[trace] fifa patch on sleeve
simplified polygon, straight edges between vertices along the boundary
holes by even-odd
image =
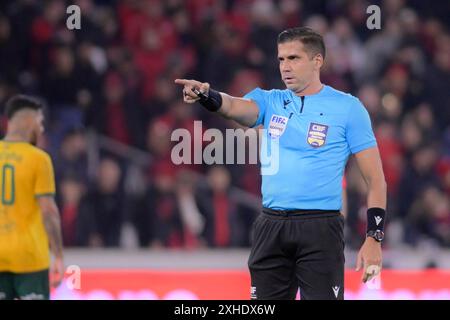
[[[315,123],[310,123],[310,124],[307,136],[307,140],[308,144],[315,148],[316,148],[320,147],[324,145],[326,140],[328,130],[328,126],[326,125]]]

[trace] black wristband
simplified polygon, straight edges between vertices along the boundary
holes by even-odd
[[[367,232],[371,231],[375,231],[379,230],[384,232],[385,219],[386,213],[385,209],[379,208],[369,208],[367,211]]]
[[[192,89],[193,92],[198,95],[200,99],[198,102],[209,111],[214,112],[218,111],[221,108],[222,104],[222,98],[219,92],[210,88],[208,94],[206,95],[195,89]]]

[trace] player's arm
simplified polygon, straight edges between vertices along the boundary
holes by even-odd
[[[41,210],[42,215],[45,228],[49,239],[51,252],[53,253],[55,257],[63,257],[63,248],[61,227],[61,223],[59,211],[54,199],[53,196],[39,196],[38,199],[39,206]]]
[[[60,216],[59,211],[54,199],[55,186],[55,182],[52,162],[50,156],[46,154],[42,154],[41,156],[36,157],[36,179],[34,189],[35,196],[41,212],[43,223],[47,233],[50,249],[54,256],[54,258],[50,267],[50,281],[52,286],[55,287],[60,284],[64,276],[63,247]]]
[[[385,215],[387,187],[385,180],[378,148],[372,147],[355,154],[356,162],[368,187],[367,201],[368,213],[368,230],[378,229],[383,230]],[[382,258],[381,243],[371,237],[367,237],[357,257],[357,271],[363,267],[363,283],[369,280],[380,272],[382,263]]]
[[[37,197],[42,216],[43,222],[49,239],[50,249],[54,256],[55,257],[50,270],[51,284],[53,287],[57,287],[62,281],[64,274],[63,251],[63,246],[60,213],[53,197],[54,196],[46,195]]]
[[[249,127],[254,125],[258,118],[259,110],[256,104],[252,100],[236,97],[234,97],[224,93],[220,93],[211,89],[209,83],[202,83],[196,80],[176,79],[175,83],[179,84],[184,86],[183,93],[184,102],[191,103],[199,102],[206,108],[211,111],[215,111],[224,117],[235,121],[242,125]]]

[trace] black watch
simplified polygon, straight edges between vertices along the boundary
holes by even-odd
[[[366,236],[374,238],[377,242],[379,242],[383,241],[384,237],[384,232],[380,230],[371,230],[367,232]]]

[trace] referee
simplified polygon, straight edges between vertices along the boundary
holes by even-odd
[[[349,156],[353,154],[368,187],[367,204],[367,235],[357,257],[357,270],[363,270],[362,281],[366,282],[380,272],[382,263],[381,243],[384,237],[384,229],[386,201],[386,185],[379,153],[368,113],[360,101],[355,97],[321,83],[320,72],[325,56],[325,47],[322,36],[309,28],[300,27],[283,31],[279,34],[277,43],[280,74],[287,89],[267,91],[257,88],[240,98],[217,92],[209,84],[192,80],[178,79],[174,82],[183,86],[183,96],[186,103],[198,102],[207,109],[249,127],[264,126],[263,145],[268,141],[275,141],[279,147],[279,170],[274,174],[262,176],[262,191],[263,209],[253,225],[254,237],[248,264],[251,276],[251,299],[294,299],[299,287],[302,300],[315,299],[344,299],[344,219],[340,212],[343,172]]]

